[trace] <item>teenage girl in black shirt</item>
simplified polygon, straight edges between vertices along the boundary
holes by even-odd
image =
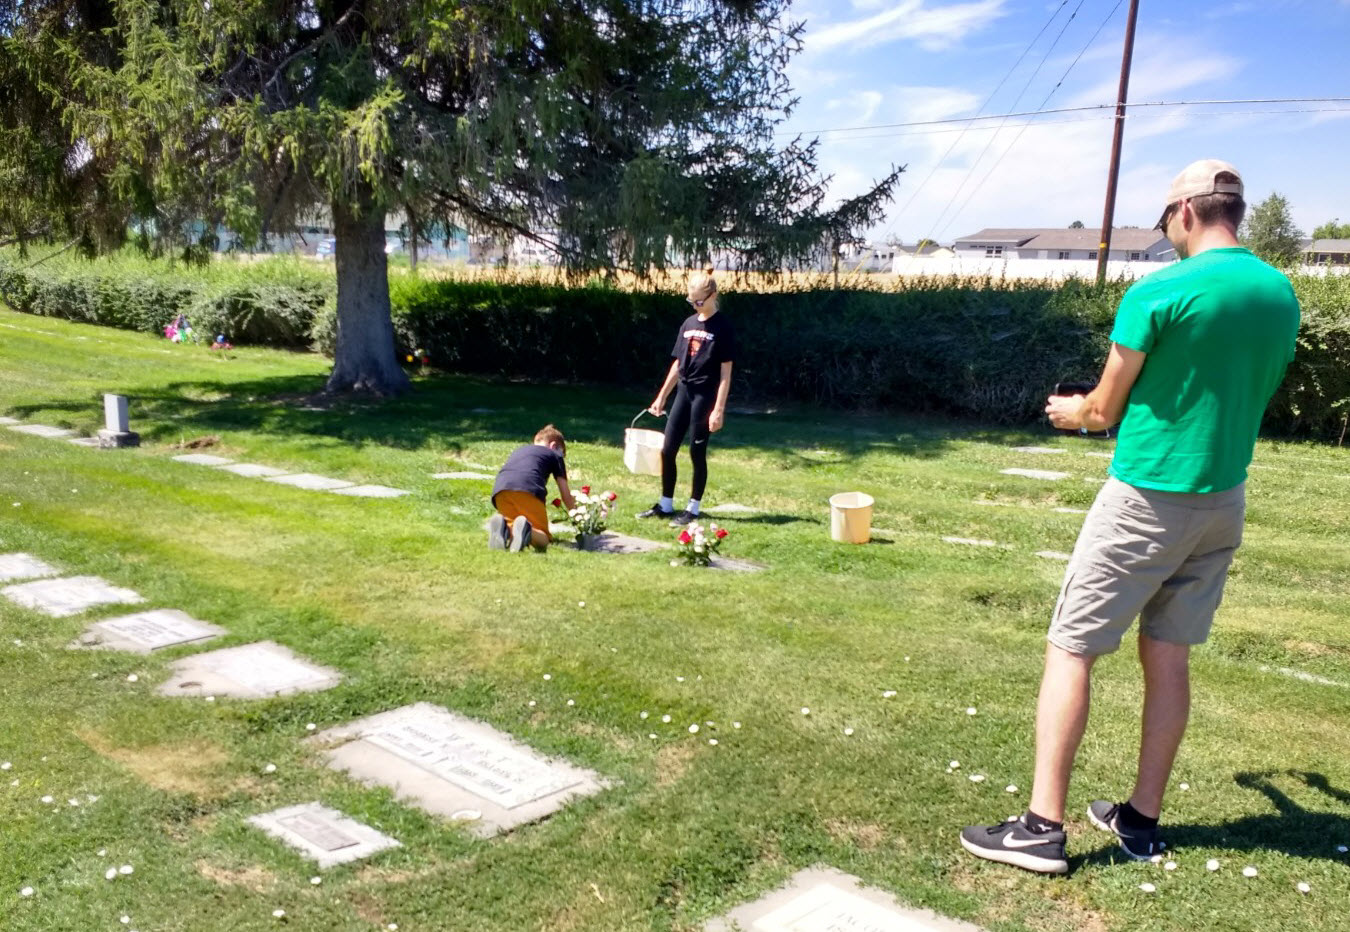
[[[718,292],[712,269],[690,281],[687,299],[694,312],[680,327],[672,351],[673,360],[664,382],[648,410],[655,416],[668,413],[662,456],[662,496],[659,502],[638,517],[670,518],[672,526],[688,525],[698,516],[708,474],[707,449],[710,435],[723,426],[736,348],[731,320],[718,313]],[[690,454],[693,467],[693,480],[690,498],[686,508],[677,514],[674,510],[673,499],[677,475],[677,452],[692,427]],[[676,390],[674,401],[666,413],[665,402],[672,389]]]

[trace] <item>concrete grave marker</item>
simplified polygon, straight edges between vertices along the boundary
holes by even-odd
[[[300,473],[270,477],[264,477],[266,481],[287,485],[307,490],[318,491],[331,491],[353,486],[355,483],[307,473]]]
[[[1087,514],[1087,510],[1078,508],[1068,507],[1054,507],[1053,511],[1057,513],[1072,514]]]
[[[141,596],[130,590],[114,586],[99,577],[91,576],[48,579],[9,586],[0,591],[5,597],[18,604],[39,611],[52,617],[67,617],[104,604],[137,603],[145,601]]]
[[[1055,481],[1064,479],[1069,477],[1069,473],[1031,469],[1010,468],[999,471],[1003,474],[1042,480]]]
[[[0,582],[9,582],[14,580],[58,576],[61,571],[39,559],[26,553],[13,553],[11,554],[0,554]]]
[[[252,478],[265,478],[287,475],[286,470],[259,464],[249,463],[231,463],[233,464],[219,466],[220,469],[237,475]]]
[[[631,554],[654,552],[669,548],[669,544],[631,536],[617,532],[607,530],[598,535],[587,535],[584,540],[582,549],[592,552]]]
[[[1098,458],[1111,459],[1113,458],[1114,454],[1110,452],[1095,451],[1085,452],[1086,456]]]
[[[199,621],[179,610],[157,609],[99,621],[91,625],[72,646],[79,648],[102,648],[146,654],[169,647],[213,639],[227,633],[223,628]]]
[[[993,548],[998,546],[997,542],[991,540],[979,539],[975,539],[953,536],[945,536],[941,539],[945,542],[962,545]]]
[[[18,419],[6,416],[0,416],[0,425],[8,426],[21,424],[23,422]]]
[[[383,850],[402,846],[400,842],[317,802],[313,802],[284,808],[249,818],[248,822],[299,851],[302,855],[317,862],[321,869],[365,858]]]
[[[596,774],[563,761],[547,759],[491,727],[428,703],[417,703],[330,729],[310,739],[326,748],[331,767],[345,771],[361,781],[387,787],[427,811],[469,823],[472,833],[484,837],[545,817],[575,797],[593,794],[609,785]]]
[[[1038,454],[1047,455],[1062,454],[1067,451],[1059,448],[1053,448],[1041,446],[1018,446],[1011,449],[1015,452],[1029,454]]]
[[[407,491],[380,485],[358,485],[334,490],[334,494],[357,497],[378,498],[397,498],[411,493]]]
[[[722,504],[705,509],[706,513],[719,514],[745,514],[756,513],[758,510],[735,502]]]
[[[496,477],[485,473],[471,472],[443,472],[432,474],[432,478],[443,480],[492,480]]]
[[[731,911],[726,917],[713,920],[705,926],[706,932],[850,932],[982,932],[979,927],[923,910],[905,906],[883,891],[864,888],[858,878],[833,869],[811,868],[796,873],[785,888]]]
[[[256,699],[329,689],[342,681],[339,671],[314,664],[294,654],[290,649],[269,640],[185,657],[173,664],[173,676],[158,690],[161,695],[173,697],[219,695]]]
[[[179,462],[208,466],[221,466],[233,463],[232,459],[209,454],[193,453],[173,456],[172,459]]]
[[[76,433],[72,430],[50,426],[34,424],[30,425],[10,426],[9,429],[19,433],[51,439],[57,439],[71,437]]]
[[[710,569],[737,572],[761,572],[769,568],[761,564],[738,558],[715,555],[710,558]]]
[[[105,428],[98,431],[99,447],[104,448],[119,448],[140,446],[140,435],[130,430],[128,400],[124,395],[104,394]]]

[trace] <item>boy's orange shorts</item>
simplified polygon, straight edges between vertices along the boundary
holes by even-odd
[[[494,496],[493,503],[498,512],[510,522],[516,517],[522,515],[530,522],[533,534],[542,534],[545,539],[551,541],[547,511],[544,502],[527,492],[515,490],[502,490]]]

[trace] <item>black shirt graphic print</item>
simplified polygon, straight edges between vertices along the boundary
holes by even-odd
[[[680,381],[692,389],[714,390],[719,382],[721,362],[734,361],[736,351],[734,329],[730,319],[720,312],[704,320],[693,314],[680,326],[671,355],[677,360]]]

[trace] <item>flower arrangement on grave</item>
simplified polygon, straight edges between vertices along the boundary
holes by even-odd
[[[578,535],[597,535],[604,531],[614,503],[617,499],[617,494],[611,491],[593,494],[589,485],[584,485],[574,494],[575,506],[564,513]],[[553,502],[554,507],[563,508],[561,499],[555,498]]]
[[[682,529],[677,538],[677,549],[680,559],[672,562],[693,566],[709,566],[712,558],[718,551],[722,542],[730,533],[724,528],[719,527],[711,521],[706,528],[700,522],[695,522]]]
[[[174,321],[164,327],[164,337],[174,343],[181,343],[185,342],[196,343],[197,339],[196,333],[188,321],[185,315],[180,313],[176,317]]]

